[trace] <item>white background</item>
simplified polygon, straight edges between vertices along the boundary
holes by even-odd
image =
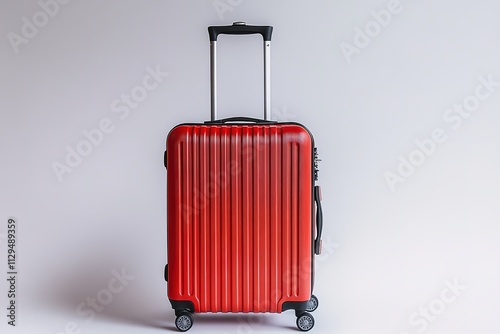
[[[341,43],[354,44],[357,28],[377,27],[371,12],[387,9],[389,1],[266,1],[262,0],[180,1],[69,1],[16,53],[7,34],[22,34],[23,16],[30,21],[41,8],[37,1],[0,1],[0,215],[1,267],[6,272],[6,222],[11,215],[18,220],[18,327],[6,326],[7,285],[2,273],[0,297],[2,333],[61,333],[67,323],[75,321],[82,333],[159,333],[176,330],[162,275],[166,256],[165,170],[162,162],[166,133],[178,123],[203,121],[209,118],[208,26],[243,21],[274,26],[272,57],[272,102],[275,119],[301,122],[313,132],[322,160],[320,170],[325,220],[323,255],[318,259],[315,291],[321,306],[315,313],[317,333],[498,333],[499,296],[500,176],[499,86],[456,130],[442,118],[448,109],[474,95],[480,76],[500,82],[499,6],[493,1],[401,0],[398,12],[349,59],[341,52]],[[256,36],[241,38],[220,36],[220,117],[240,115],[260,116],[262,108],[261,40]],[[249,333],[294,332],[296,316],[290,311],[280,315],[264,315],[258,318],[234,315],[196,315],[192,333]],[[52,166],[54,162],[64,163],[67,145],[74,149],[85,138],[81,131],[97,128],[102,119],[110,119],[114,127],[78,166],[58,180]],[[74,312],[78,305],[107,287],[113,269],[123,270],[136,278],[89,323]],[[407,159],[419,149],[414,141],[428,139],[435,128],[442,128],[447,138],[392,192],[384,176],[386,172],[398,173],[399,157]],[[123,121],[112,109],[112,103],[141,84],[149,66],[170,73]],[[440,301],[442,293],[454,279],[466,288],[448,304]],[[432,306],[429,321],[419,314]]]

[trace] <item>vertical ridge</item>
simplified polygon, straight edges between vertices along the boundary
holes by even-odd
[[[281,223],[280,219],[281,215],[281,198],[280,194],[281,182],[281,145],[279,127],[271,127],[270,150],[270,184],[271,188],[270,195],[270,205],[272,209],[270,212],[270,237],[271,242],[270,249],[271,267],[269,272],[271,285],[271,293],[270,295],[271,305],[270,312],[278,312],[277,306],[281,296],[281,275],[281,253],[280,249],[281,245]]]
[[[211,233],[211,255],[213,263],[210,274],[212,277],[211,291],[213,295],[211,299],[211,311],[216,312],[219,308],[221,296],[220,289],[220,280],[221,276],[220,265],[220,200],[220,188],[218,184],[216,175],[220,168],[220,157],[218,129],[217,127],[211,127],[210,136],[210,171],[208,177],[208,196],[210,200],[210,223],[209,225]]]
[[[183,189],[183,173],[182,173],[184,166],[184,144],[182,140],[179,143],[178,160],[179,166],[179,170],[178,181],[179,179],[178,188],[179,186],[178,192],[181,196],[181,202],[183,199],[182,193]],[[177,240],[182,240],[183,235],[182,234],[183,218],[184,220],[183,209],[178,216],[178,222],[176,222],[176,227]],[[179,270],[177,270],[178,281],[179,287],[179,295],[184,296],[184,289],[183,285],[182,272]],[[180,247],[180,243],[177,243],[177,253],[180,258],[184,255],[182,247]]]
[[[252,180],[252,167],[250,158],[252,157],[253,151],[251,136],[251,132],[248,126],[244,126],[244,137],[242,143],[243,161],[242,165],[243,189],[243,229],[242,233],[243,243],[243,262],[244,266],[243,271],[243,312],[251,312],[252,306],[251,307],[253,293],[252,276],[253,273],[252,268],[253,264],[252,257],[252,249],[251,240],[253,240],[253,235],[251,227],[252,221],[252,213],[251,209],[253,205],[252,197],[253,193]]]
[[[298,254],[299,244],[299,234],[298,225],[299,221],[297,213],[299,204],[298,197],[298,169],[299,165],[297,159],[297,152],[298,148],[296,143],[292,143],[291,146],[292,151],[291,158],[292,173],[291,178],[292,189],[291,193],[292,195],[291,199],[292,225],[292,240],[291,247],[290,251],[292,255],[292,268],[291,266],[292,274],[292,294],[294,297],[298,296],[298,280],[299,276],[298,272],[299,264],[299,258]]]
[[[220,312],[228,312],[230,309],[230,304],[231,288],[229,275],[231,267],[231,261],[230,240],[229,236],[230,230],[230,214],[231,208],[229,194],[230,187],[229,170],[229,155],[230,143],[228,139],[228,134],[229,130],[226,126],[221,128],[220,157],[220,179],[219,179],[221,191],[221,224],[222,222],[221,231],[221,297],[221,303]]]
[[[263,294],[264,298],[262,306],[266,312],[270,309],[271,303],[270,283],[271,281],[270,272],[271,267],[270,260],[271,230],[270,217],[273,210],[270,201],[271,184],[270,175],[270,146],[269,133],[270,129],[268,127],[264,127],[264,145],[265,151],[263,155],[265,160],[263,166],[263,170],[265,174],[264,181],[265,188],[264,207],[265,205],[264,228],[265,233],[264,242],[265,245],[264,250],[264,263],[265,261],[263,277],[264,275],[264,292]]]
[[[253,195],[252,193],[253,201],[253,210],[254,214],[253,225],[254,234],[253,241],[253,245],[254,249],[253,254],[253,276],[254,284],[253,307],[253,311],[255,312],[259,310],[259,306],[261,290],[260,264],[261,258],[261,249],[260,245],[261,239],[260,227],[261,223],[261,214],[262,210],[261,205],[261,189],[260,162],[261,158],[260,155],[259,134],[260,130],[258,126],[252,127],[253,132],[252,136],[253,154],[252,166],[253,170]]]
[[[242,212],[241,208],[242,204],[241,189],[242,178],[241,167],[241,132],[239,128],[233,127],[231,130],[231,143],[230,160],[232,164],[230,167],[231,177],[231,186],[232,216],[231,214],[232,236],[231,240],[232,246],[232,270],[232,310],[240,310],[242,301],[242,292],[241,288],[242,284],[242,235],[241,231],[242,227]]]
[[[199,128],[196,126],[193,130],[193,137],[191,154],[193,158],[194,167],[192,173],[193,186],[191,192],[193,200],[192,207],[193,213],[193,233],[194,237],[192,254],[194,259],[193,268],[193,293],[198,303],[200,302],[199,295],[200,268],[199,265],[200,240],[199,225],[200,218],[199,203],[199,199],[196,195],[196,190],[199,186],[199,159],[197,159],[199,150]]]
[[[193,261],[192,250],[193,246],[192,229],[192,198],[191,193],[192,189],[191,184],[191,176],[193,168],[191,153],[191,141],[193,129],[191,129],[189,136],[186,136],[185,153],[185,162],[186,166],[185,175],[185,187],[184,191],[185,199],[185,203],[189,211],[183,225],[184,231],[184,240],[186,240],[186,244],[184,257],[186,264],[186,296],[189,297],[192,295],[193,271]]]
[[[290,198],[291,194],[289,188],[291,175],[290,166],[287,162],[282,165],[282,213],[282,254],[282,279],[283,291],[286,297],[291,297],[291,291],[289,281],[291,273],[290,270],[291,259],[289,251],[290,245],[290,235],[291,231],[290,226]],[[283,141],[282,146],[283,151],[282,154],[282,161],[286,162],[290,160],[289,147],[290,145]]]
[[[283,172],[282,158],[283,150],[283,135],[282,128],[276,128],[277,132],[276,137],[277,142],[276,146],[278,153],[276,156],[278,161],[276,169],[278,177],[277,178],[278,181],[277,186],[277,202],[279,206],[276,211],[277,213],[276,221],[279,237],[277,238],[279,244],[276,248],[278,252],[277,257],[279,261],[276,266],[277,270],[276,278],[278,287],[277,290],[279,294],[278,302],[284,297],[283,290],[283,282],[281,278],[285,273],[281,271],[281,267],[283,262],[281,250],[283,243],[282,234],[283,236],[283,228],[281,212],[282,208],[283,188],[282,176]]]
[[[202,298],[201,308],[202,312],[208,312],[210,306],[209,302],[211,297],[211,277],[210,272],[211,264],[210,249],[209,226],[209,200],[207,197],[208,191],[209,151],[209,131],[207,127],[202,127],[202,138],[200,146],[199,159],[202,165],[200,169],[200,187],[201,213],[200,220],[202,239],[201,246],[201,261],[202,269],[200,270],[201,282],[200,287]]]

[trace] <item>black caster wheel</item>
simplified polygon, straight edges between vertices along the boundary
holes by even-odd
[[[311,299],[308,301],[307,306],[307,312],[314,312],[318,307],[319,303],[318,298],[314,295],[312,295]]]
[[[306,312],[300,315],[297,319],[296,324],[297,322],[297,327],[302,331],[307,331],[311,330],[314,326],[315,322],[314,317],[310,314]]]
[[[175,323],[176,326],[179,331],[184,332],[188,331],[192,326],[193,324],[193,319],[192,315],[188,312],[186,311],[182,311],[179,316],[177,316]]]

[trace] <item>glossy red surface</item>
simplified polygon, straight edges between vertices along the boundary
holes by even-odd
[[[173,300],[192,301],[196,312],[281,312],[283,302],[306,301],[311,297],[312,271],[313,214],[312,189],[312,138],[305,128],[294,124],[254,125],[240,125],[181,125],[173,129],[167,138],[167,176],[168,262],[169,266],[168,297]]]

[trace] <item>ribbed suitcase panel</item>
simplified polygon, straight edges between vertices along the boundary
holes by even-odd
[[[167,140],[168,220],[168,256],[169,270],[168,297],[173,300],[194,302],[195,312],[280,312],[284,302],[309,300],[311,292],[312,223],[312,140],[305,129],[297,125],[253,125],[193,126],[183,125],[174,129]]]

